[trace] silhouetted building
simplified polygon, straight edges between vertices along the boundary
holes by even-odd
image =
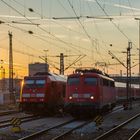
[[[29,64],[29,69],[28,67],[29,72],[29,76],[32,76],[38,72],[48,72],[49,70],[49,65],[46,63],[32,63],[34,64]]]
[[[9,91],[9,78],[4,78],[6,79],[1,79],[0,82],[0,104],[7,104],[12,103],[18,99],[19,99],[20,94],[21,82],[23,80],[19,79],[13,79],[13,91],[11,94]]]

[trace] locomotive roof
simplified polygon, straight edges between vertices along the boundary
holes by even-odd
[[[70,74],[68,77],[78,76],[83,75],[91,76],[102,77],[102,78],[114,81],[114,79],[109,77],[105,75],[99,74],[95,72],[87,72],[85,73],[78,73]]]
[[[101,71],[101,70],[94,68],[90,68],[92,69],[77,69],[76,68],[75,73],[95,73],[107,76],[108,77],[110,76],[106,73]]]
[[[53,81],[65,81],[66,83],[66,77],[64,76],[53,73],[49,72],[39,72],[34,75],[32,76],[27,76],[23,77],[26,79],[35,78],[39,79],[37,78],[44,78],[48,77]]]
[[[50,79],[54,80],[52,79],[54,79],[58,81],[65,81],[66,83],[66,79],[67,80],[65,76],[60,75],[53,73],[52,72],[50,77],[49,75]]]

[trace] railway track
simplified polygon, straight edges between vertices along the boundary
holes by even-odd
[[[47,139],[56,140],[61,139],[65,136],[69,134],[75,130],[80,128],[88,124],[94,120],[86,121],[84,121],[79,123],[74,127],[68,130],[67,131],[64,127],[67,125],[75,125],[76,122],[78,122],[74,119],[69,121],[68,121],[58,125],[48,128],[45,129],[34,133],[32,134],[19,139],[17,140],[27,140],[31,139],[29,140],[34,139],[32,140],[37,139],[39,139],[37,138],[44,136],[45,134],[45,139]],[[46,135],[46,133],[48,134],[50,131],[50,135],[48,135],[50,136]],[[56,133],[57,131],[57,135]]]
[[[101,140],[110,139],[110,140],[115,138],[113,138],[114,134],[116,137],[118,135],[118,137],[120,132],[122,136],[123,130],[122,132],[122,128],[130,123],[136,119],[140,117],[140,113],[139,113],[137,114],[126,121],[115,127],[104,133],[98,137],[97,137],[93,140]],[[136,136],[140,135],[140,129],[138,129],[138,130],[131,134],[131,133],[127,135],[127,137],[128,135],[127,140],[133,140],[137,137]],[[117,132],[117,135],[116,134]]]
[[[42,136],[43,134],[44,136],[47,131],[47,133],[54,130],[56,130],[54,131],[59,133],[59,129],[61,131],[62,128],[63,130],[64,132],[62,132],[56,136],[55,137],[53,136],[50,138],[46,138],[44,139],[49,139],[54,140],[63,139],[61,138],[69,134],[75,130],[80,128],[84,126],[89,124],[89,123],[93,122],[93,118],[92,120],[85,121],[78,125],[68,130],[67,130],[64,131],[63,127],[64,128],[66,125],[70,125],[71,123],[76,123],[76,120],[75,119],[67,122],[61,123],[63,124],[58,125],[48,128],[45,129],[34,133],[32,134],[19,139],[17,140],[23,140],[36,139],[36,137],[38,138]],[[118,110],[122,109],[122,107],[119,107],[117,108],[110,113],[115,112]],[[104,115],[106,116],[109,114]],[[72,124],[74,125],[76,124]]]
[[[0,116],[3,116],[16,113],[19,113],[19,111],[15,110],[10,110],[12,111],[8,111],[0,112]]]
[[[139,136],[140,134],[140,128],[138,129],[134,132],[134,134],[127,140],[136,140],[137,136]]]
[[[86,125],[87,125],[93,121],[94,120],[89,120],[91,121],[86,121],[79,125],[78,125],[71,129],[62,133],[57,136],[54,137],[50,140],[61,140],[62,139],[69,134],[72,134],[70,133],[77,129],[84,127]]]
[[[75,123],[73,125],[74,127],[73,128],[69,128],[66,130],[63,128],[67,125],[71,125],[68,123],[73,123],[71,122],[75,120],[73,120],[66,122],[65,122],[62,124],[49,128],[39,131],[30,135],[19,139],[20,140],[36,139],[36,137],[38,138],[44,136],[44,135],[46,136],[45,132],[46,133],[47,132],[51,134],[50,138],[49,139],[55,140],[60,139],[65,136],[69,134],[75,130],[80,128],[84,126],[93,121],[93,118],[92,121],[87,121],[83,122],[80,124],[76,126],[75,127],[76,120]],[[26,122],[38,119],[41,119],[39,118],[41,117],[37,116],[29,115],[31,116],[21,117],[20,116],[21,122]],[[6,119],[8,120],[1,121],[0,124],[0,128],[7,127],[11,125],[11,119]],[[117,110],[121,109],[121,107],[117,107],[119,108],[116,108],[113,112]],[[58,132],[57,134],[53,134],[52,132]],[[62,130],[64,131],[61,131]]]
[[[21,123],[30,121],[42,118],[39,116],[31,115],[29,116],[19,117],[17,118],[21,119]],[[11,119],[7,119],[7,120],[0,121],[0,128],[2,128],[6,127],[11,126]]]

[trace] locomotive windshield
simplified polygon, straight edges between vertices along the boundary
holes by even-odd
[[[34,88],[34,80],[24,80],[24,88]]]
[[[84,83],[88,85],[91,85],[96,86],[97,84],[97,78],[91,77],[87,77],[84,79]]]
[[[34,80],[26,80],[23,82],[27,85],[31,85],[34,84]]]
[[[44,87],[45,83],[45,80],[36,80],[35,83],[37,87]]]
[[[71,77],[69,78],[68,79],[68,85],[78,85],[80,83],[80,79],[77,77]]]
[[[24,88],[35,88],[40,87],[38,88],[44,87],[45,83],[45,80],[35,80],[31,79],[33,80],[29,79],[31,80],[27,79],[29,80],[24,80]]]

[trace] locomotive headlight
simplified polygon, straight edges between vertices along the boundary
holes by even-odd
[[[94,98],[94,96],[92,96],[89,98],[93,100]]]
[[[70,101],[72,98],[72,96],[69,96]]]

